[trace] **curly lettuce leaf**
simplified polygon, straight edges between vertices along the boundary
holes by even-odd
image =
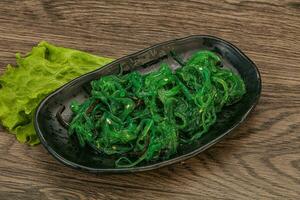
[[[34,111],[44,97],[69,81],[81,75],[94,70],[113,61],[109,58],[99,57],[88,53],[76,50],[55,46],[44,41],[42,41],[35,47],[27,55],[23,57],[18,53],[16,55],[17,67],[10,66],[9,64],[5,72],[0,78],[0,121],[3,126],[7,128],[9,132],[15,134],[18,141],[32,145],[38,144],[39,140],[35,132],[33,124]]]

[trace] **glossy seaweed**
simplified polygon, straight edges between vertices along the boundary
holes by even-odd
[[[143,161],[166,160],[177,152],[177,148],[180,143],[193,143],[206,133],[215,122],[217,118],[217,112],[220,112],[223,106],[231,105],[241,99],[245,92],[245,86],[241,78],[230,70],[218,67],[221,60],[216,54],[210,51],[199,51],[191,56],[186,63],[173,54],[177,61],[182,66],[173,72],[169,66],[163,63],[158,70],[144,75],[138,72],[133,72],[126,74],[104,76],[97,80],[91,82],[91,95],[84,103],[80,104],[73,102],[71,106],[74,116],[69,128],[69,134],[75,134],[82,149],[87,144],[106,156],[114,155],[116,159],[115,163],[116,167],[132,167]],[[66,126],[65,122],[61,124]]]

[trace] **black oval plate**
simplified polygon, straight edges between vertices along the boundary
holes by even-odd
[[[97,70],[84,75],[66,84],[51,94],[42,101],[37,110],[35,116],[35,128],[41,142],[51,155],[63,163],[74,168],[86,170],[92,172],[112,172],[116,173],[125,172],[134,172],[154,169],[181,161],[196,155],[219,141],[241,123],[248,115],[257,103],[261,92],[261,80],[259,72],[255,64],[243,53],[235,46],[221,39],[211,36],[192,36],[161,43],[117,60]],[[69,108],[70,102],[75,99],[82,103],[89,95],[90,87],[89,82],[104,75],[119,73],[120,65],[122,66],[125,72],[136,70],[141,71],[142,73],[157,69],[162,62],[166,62],[173,68],[179,67],[178,62],[173,59],[170,52],[174,52],[178,55],[185,59],[198,50],[210,50],[215,52],[221,56],[224,62],[224,66],[230,68],[242,77],[246,85],[247,92],[239,102],[231,106],[224,108],[218,115],[217,121],[206,134],[201,137],[197,143],[179,148],[178,153],[168,160],[154,163],[142,163],[138,166],[131,168],[114,168],[114,159],[110,157],[101,157],[94,152],[87,148],[83,149],[79,149],[75,142],[68,139],[67,131],[57,120],[56,115],[63,105],[66,108],[62,114],[63,118],[70,120],[71,116],[71,112]]]

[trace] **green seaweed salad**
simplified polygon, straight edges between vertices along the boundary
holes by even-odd
[[[74,116],[70,124],[69,135],[75,135],[81,147],[88,145],[100,153],[99,156],[113,156],[115,160],[115,167],[132,167],[143,161],[155,161],[168,159],[175,154],[180,144],[189,144],[199,139],[216,121],[218,112],[225,106],[231,105],[240,100],[246,91],[243,80],[231,71],[220,67],[221,59],[214,53],[210,51],[199,51],[191,56],[183,66],[174,71],[166,64],[162,64],[158,70],[147,74],[142,74],[136,71],[123,75],[108,75],[91,82],[91,96],[81,104],[73,102],[71,106]]]

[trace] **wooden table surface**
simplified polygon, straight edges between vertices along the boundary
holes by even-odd
[[[0,199],[114,199],[231,199],[300,199],[300,27],[300,0],[249,0],[245,1],[235,0],[198,1],[194,0],[176,1],[115,1],[111,0],[101,1],[92,0],[86,1],[35,0],[25,1],[1,0],[0,5],[0,74],[8,63],[15,63],[14,53],[19,52],[26,53],[42,39],[62,46],[74,48],[109,57],[118,58],[160,42],[193,34],[209,34],[223,38],[238,46],[257,64],[262,76],[263,87],[261,98],[258,105],[246,122],[229,137],[208,150],[182,164],[177,164],[152,171],[134,174],[116,175],[89,174],[65,167],[57,161],[40,145],[33,147],[18,143],[13,135],[9,134],[1,127],[0,132]]]

